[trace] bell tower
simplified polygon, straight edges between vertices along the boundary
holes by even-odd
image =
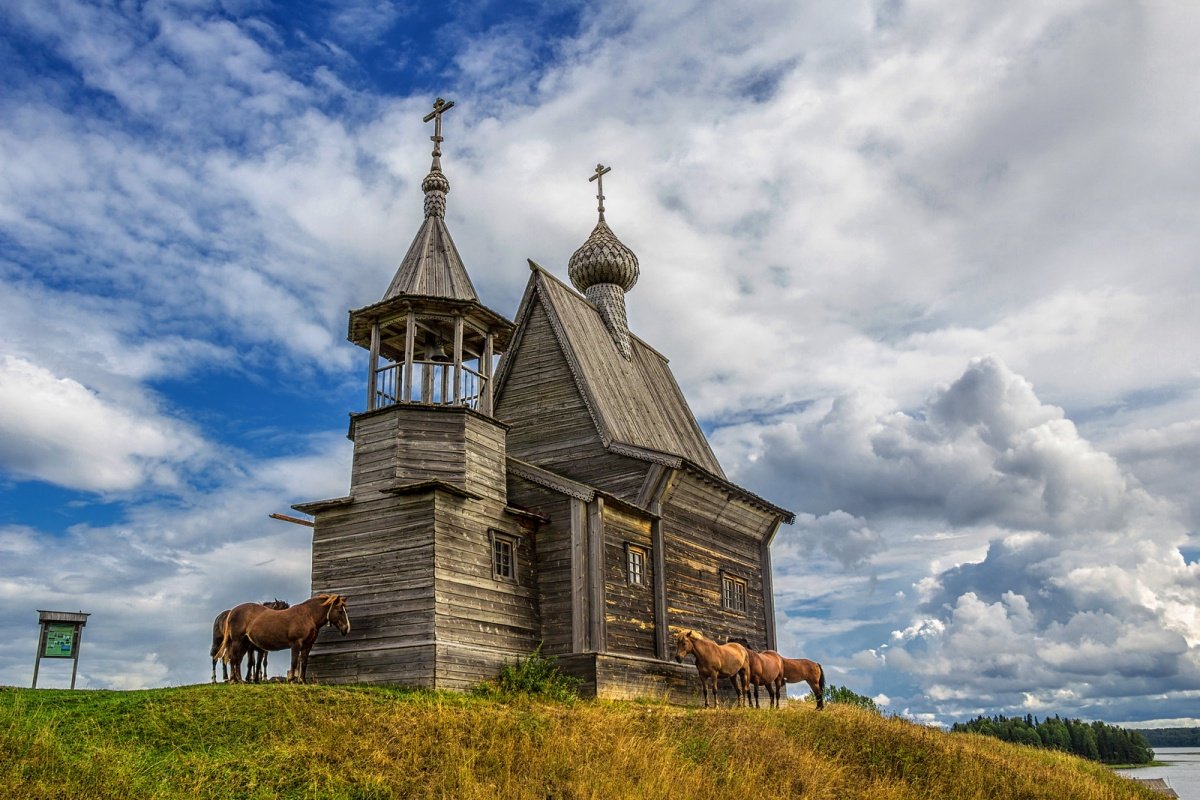
[[[293,506],[313,516],[312,591],[348,594],[355,622],[348,637],[322,635],[312,653],[312,671],[322,682],[379,681],[428,686],[456,685],[444,664],[504,658],[505,647],[493,646],[481,655],[467,634],[477,634],[489,605],[481,600],[480,582],[493,582],[490,560],[495,541],[508,542],[510,560],[529,557],[519,549],[527,519],[508,511],[506,476],[506,425],[494,418],[494,367],[511,340],[514,324],[481,303],[444,221],[450,184],[441,167],[442,116],[455,105],[439,98],[424,121],[434,123],[432,166],[422,182],[425,218],[380,302],[350,311],[348,339],[368,352],[364,410],[351,413],[349,437],[355,442],[349,496]],[[515,579],[494,591],[500,604],[514,591],[531,591]],[[510,645],[513,653],[529,652],[537,641],[521,634]],[[459,597],[459,605],[438,598]]]

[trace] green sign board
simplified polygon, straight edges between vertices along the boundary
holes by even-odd
[[[47,623],[46,628],[46,636],[43,657],[52,658],[75,658],[74,650],[77,625],[69,623]]]

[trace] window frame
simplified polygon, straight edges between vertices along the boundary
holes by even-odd
[[[647,579],[647,575],[650,556],[650,547],[626,541],[624,545],[625,557],[625,577],[627,585],[648,588],[651,584]],[[640,570],[638,574],[638,580],[633,580],[634,572],[632,568],[634,554],[640,558]]]
[[[741,614],[749,614],[749,599],[748,581],[744,578],[724,570],[719,571],[721,583],[721,601],[723,610]],[[736,591],[727,591],[727,586],[732,587]],[[740,605],[736,604],[740,599]]]
[[[521,537],[495,529],[489,529],[489,540],[492,571],[493,580],[519,584],[518,555]],[[498,558],[500,547],[507,547],[509,558],[509,575],[500,571],[501,562]]]

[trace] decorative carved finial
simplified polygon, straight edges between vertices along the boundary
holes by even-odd
[[[433,111],[426,115],[422,120],[427,123],[433,119],[435,123],[435,132],[431,139],[434,143],[434,149],[432,154],[435,159],[439,158],[441,154],[440,145],[443,140],[441,133],[441,129],[442,115],[456,104],[454,101],[446,101],[438,96],[433,105]]]
[[[440,97],[433,103],[433,110],[423,118],[423,122],[435,121],[434,135],[430,137],[434,144],[431,170],[422,183],[422,188],[425,194],[425,217],[435,216],[445,218],[446,195],[449,191],[449,182],[441,170],[440,158],[441,154],[440,144],[443,140],[441,133],[442,114],[454,106],[454,101],[446,101]]]
[[[599,219],[604,220],[604,214],[605,210],[603,202],[604,198],[602,186],[602,176],[612,170],[610,168],[598,163],[596,167],[595,174],[589,178],[589,182],[593,181],[597,181],[597,192]]]

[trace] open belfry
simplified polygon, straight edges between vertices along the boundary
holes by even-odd
[[[324,632],[311,653],[309,674],[324,683],[381,683],[466,689],[540,646],[565,672],[582,678],[584,694],[617,697],[694,690],[695,669],[672,661],[674,631],[695,627],[711,638],[744,637],[756,648],[775,648],[769,545],[780,526],[794,515],[727,480],[670,371],[667,359],[627,328],[626,297],[640,276],[638,258],[616,236],[605,221],[602,165],[594,172],[600,220],[566,267],[574,290],[534,262],[514,323],[481,303],[445,223],[449,182],[441,167],[442,117],[454,104],[439,99],[425,121],[434,123],[432,167],[423,182],[425,219],[380,301],[349,313],[349,339],[368,353],[365,409],[351,414],[349,436],[355,444],[349,496],[295,505],[314,517],[311,591],[348,595],[354,622],[348,637]]]

